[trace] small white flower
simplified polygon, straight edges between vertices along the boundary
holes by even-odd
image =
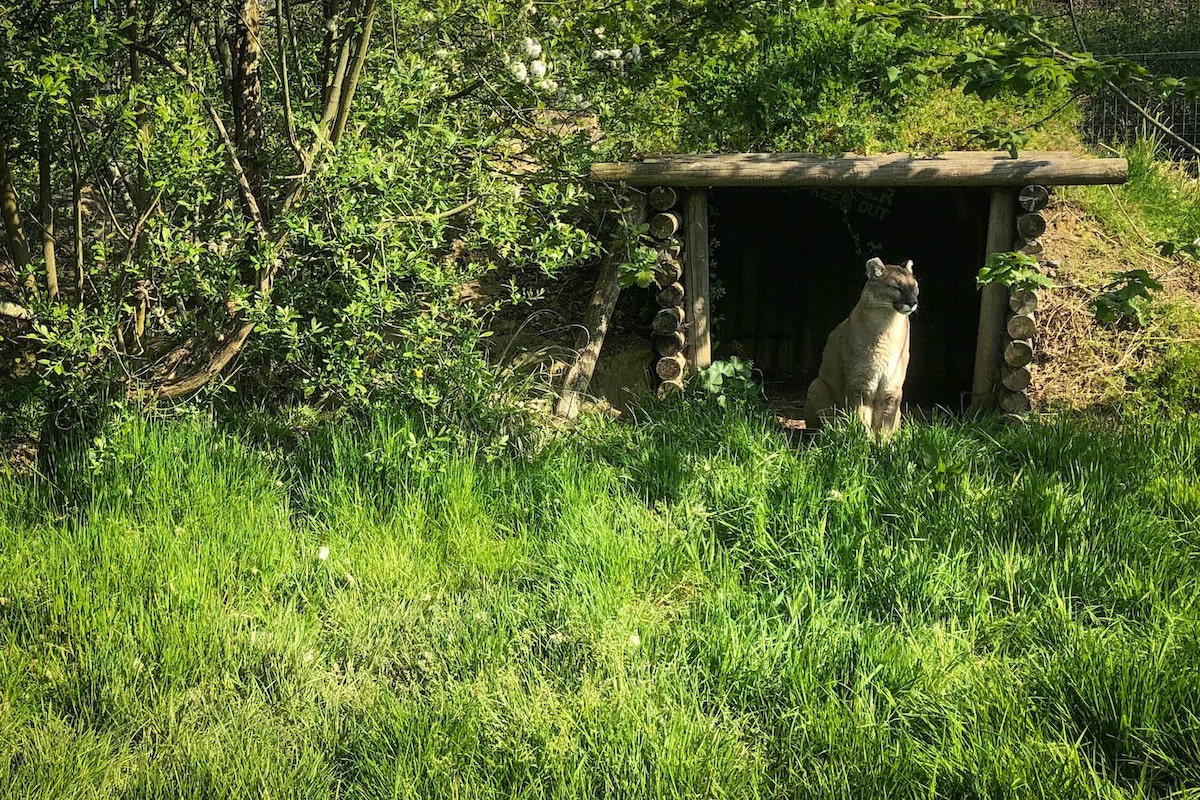
[[[614,48],[607,51],[606,50],[606,54],[609,58],[614,59],[621,59],[623,56],[623,51],[619,48]]]
[[[450,53],[447,49],[443,48],[439,48],[434,52],[433,56],[439,60],[444,61],[450,59]]]
[[[259,575],[260,571],[257,567],[253,567],[250,569],[250,573],[255,576]]]
[[[182,536],[184,533],[184,528],[181,526],[174,526],[174,536]]]
[[[827,497],[832,500],[838,501],[842,500],[844,496],[842,492],[836,489],[830,489],[827,493]]]
[[[307,664],[312,663],[315,657],[313,651],[306,651],[303,657],[303,663]]]
[[[548,93],[553,93],[558,89],[558,85],[556,81],[550,79],[546,79],[541,81],[537,84],[537,88]]]
[[[520,10],[521,13],[527,15],[535,15],[537,11],[536,5],[532,2],[527,2]]]
[[[548,22],[552,28],[557,29],[561,28],[564,23],[561,19],[556,16],[551,16],[548,21]]]
[[[641,51],[639,45],[635,43],[632,46],[627,55],[630,60],[635,61],[640,61],[641,57]]]
[[[530,64],[529,69],[533,79],[541,79],[545,77],[547,70],[547,66],[545,62],[540,60],[535,60]]]
[[[125,491],[126,496],[128,497],[132,497],[134,492],[132,488],[131,487],[127,487]]]
[[[607,57],[605,51],[597,49],[593,51],[592,55],[592,59],[598,61],[603,60]]]
[[[603,39],[605,35],[605,26],[599,26],[593,30],[593,34],[599,38]]]
[[[329,547],[325,546],[321,546],[318,551],[317,557],[320,561],[324,561],[328,559],[330,552]]]
[[[559,632],[556,632],[551,634],[548,638],[551,643],[557,645],[561,645],[565,641],[565,637],[563,633]]]
[[[431,11],[427,11],[422,14],[421,19],[422,23],[432,23],[435,19],[435,15]]]
[[[636,633],[632,633],[629,638],[629,646],[632,648],[638,648],[641,643],[640,636]]]
[[[584,99],[582,94],[575,94],[570,97],[570,102],[574,105],[578,106],[583,105]]]
[[[536,59],[542,54],[542,46],[534,38],[527,37],[523,40],[523,44],[526,55],[531,59]]]
[[[520,83],[525,84],[529,83],[528,71],[526,65],[522,62],[515,62],[510,66],[510,70],[516,80]]]
[[[483,621],[487,619],[487,613],[480,611],[474,613],[473,617],[475,621]]]

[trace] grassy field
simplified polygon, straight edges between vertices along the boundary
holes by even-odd
[[[532,457],[489,459],[391,421],[315,432],[288,450],[270,449],[198,422],[132,423],[107,443],[112,456],[51,491],[24,478],[0,477],[0,797],[779,797],[1195,797],[1200,778],[1200,429],[1194,426],[1105,430],[1070,425],[913,426],[884,448],[835,430],[818,445],[796,448],[755,414],[680,406],[654,409],[638,427],[593,421]]]

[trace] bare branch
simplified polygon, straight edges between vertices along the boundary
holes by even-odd
[[[367,0],[366,13],[362,32],[358,40],[355,61],[347,83],[343,86],[338,105],[337,116],[331,139],[333,144],[337,144],[344,132],[360,75],[369,47],[372,29],[378,8],[378,0]]]
[[[290,26],[290,10],[285,10],[285,4],[283,0],[276,0],[276,44],[278,52],[280,75],[283,93],[285,130],[290,144],[298,159],[303,163],[303,149],[299,143],[297,136],[292,106],[289,80],[287,51],[284,34],[285,26]]]

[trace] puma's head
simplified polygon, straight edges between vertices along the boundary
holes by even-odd
[[[866,262],[867,282],[863,292],[863,299],[866,305],[874,307],[889,306],[904,316],[917,311],[919,288],[912,269],[913,263],[910,259],[902,265],[886,265],[877,257]]]

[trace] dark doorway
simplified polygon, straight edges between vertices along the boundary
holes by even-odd
[[[801,189],[721,188],[709,192],[712,246],[714,358],[751,357],[767,384],[788,385],[801,392],[818,370],[826,336],[854,307],[865,282],[865,261],[877,255],[890,264],[912,259],[921,290],[919,311],[912,317],[911,354],[905,393],[906,404],[959,410],[971,390],[980,299],[974,278],[985,258],[989,197],[987,189],[916,188],[831,190]]]

